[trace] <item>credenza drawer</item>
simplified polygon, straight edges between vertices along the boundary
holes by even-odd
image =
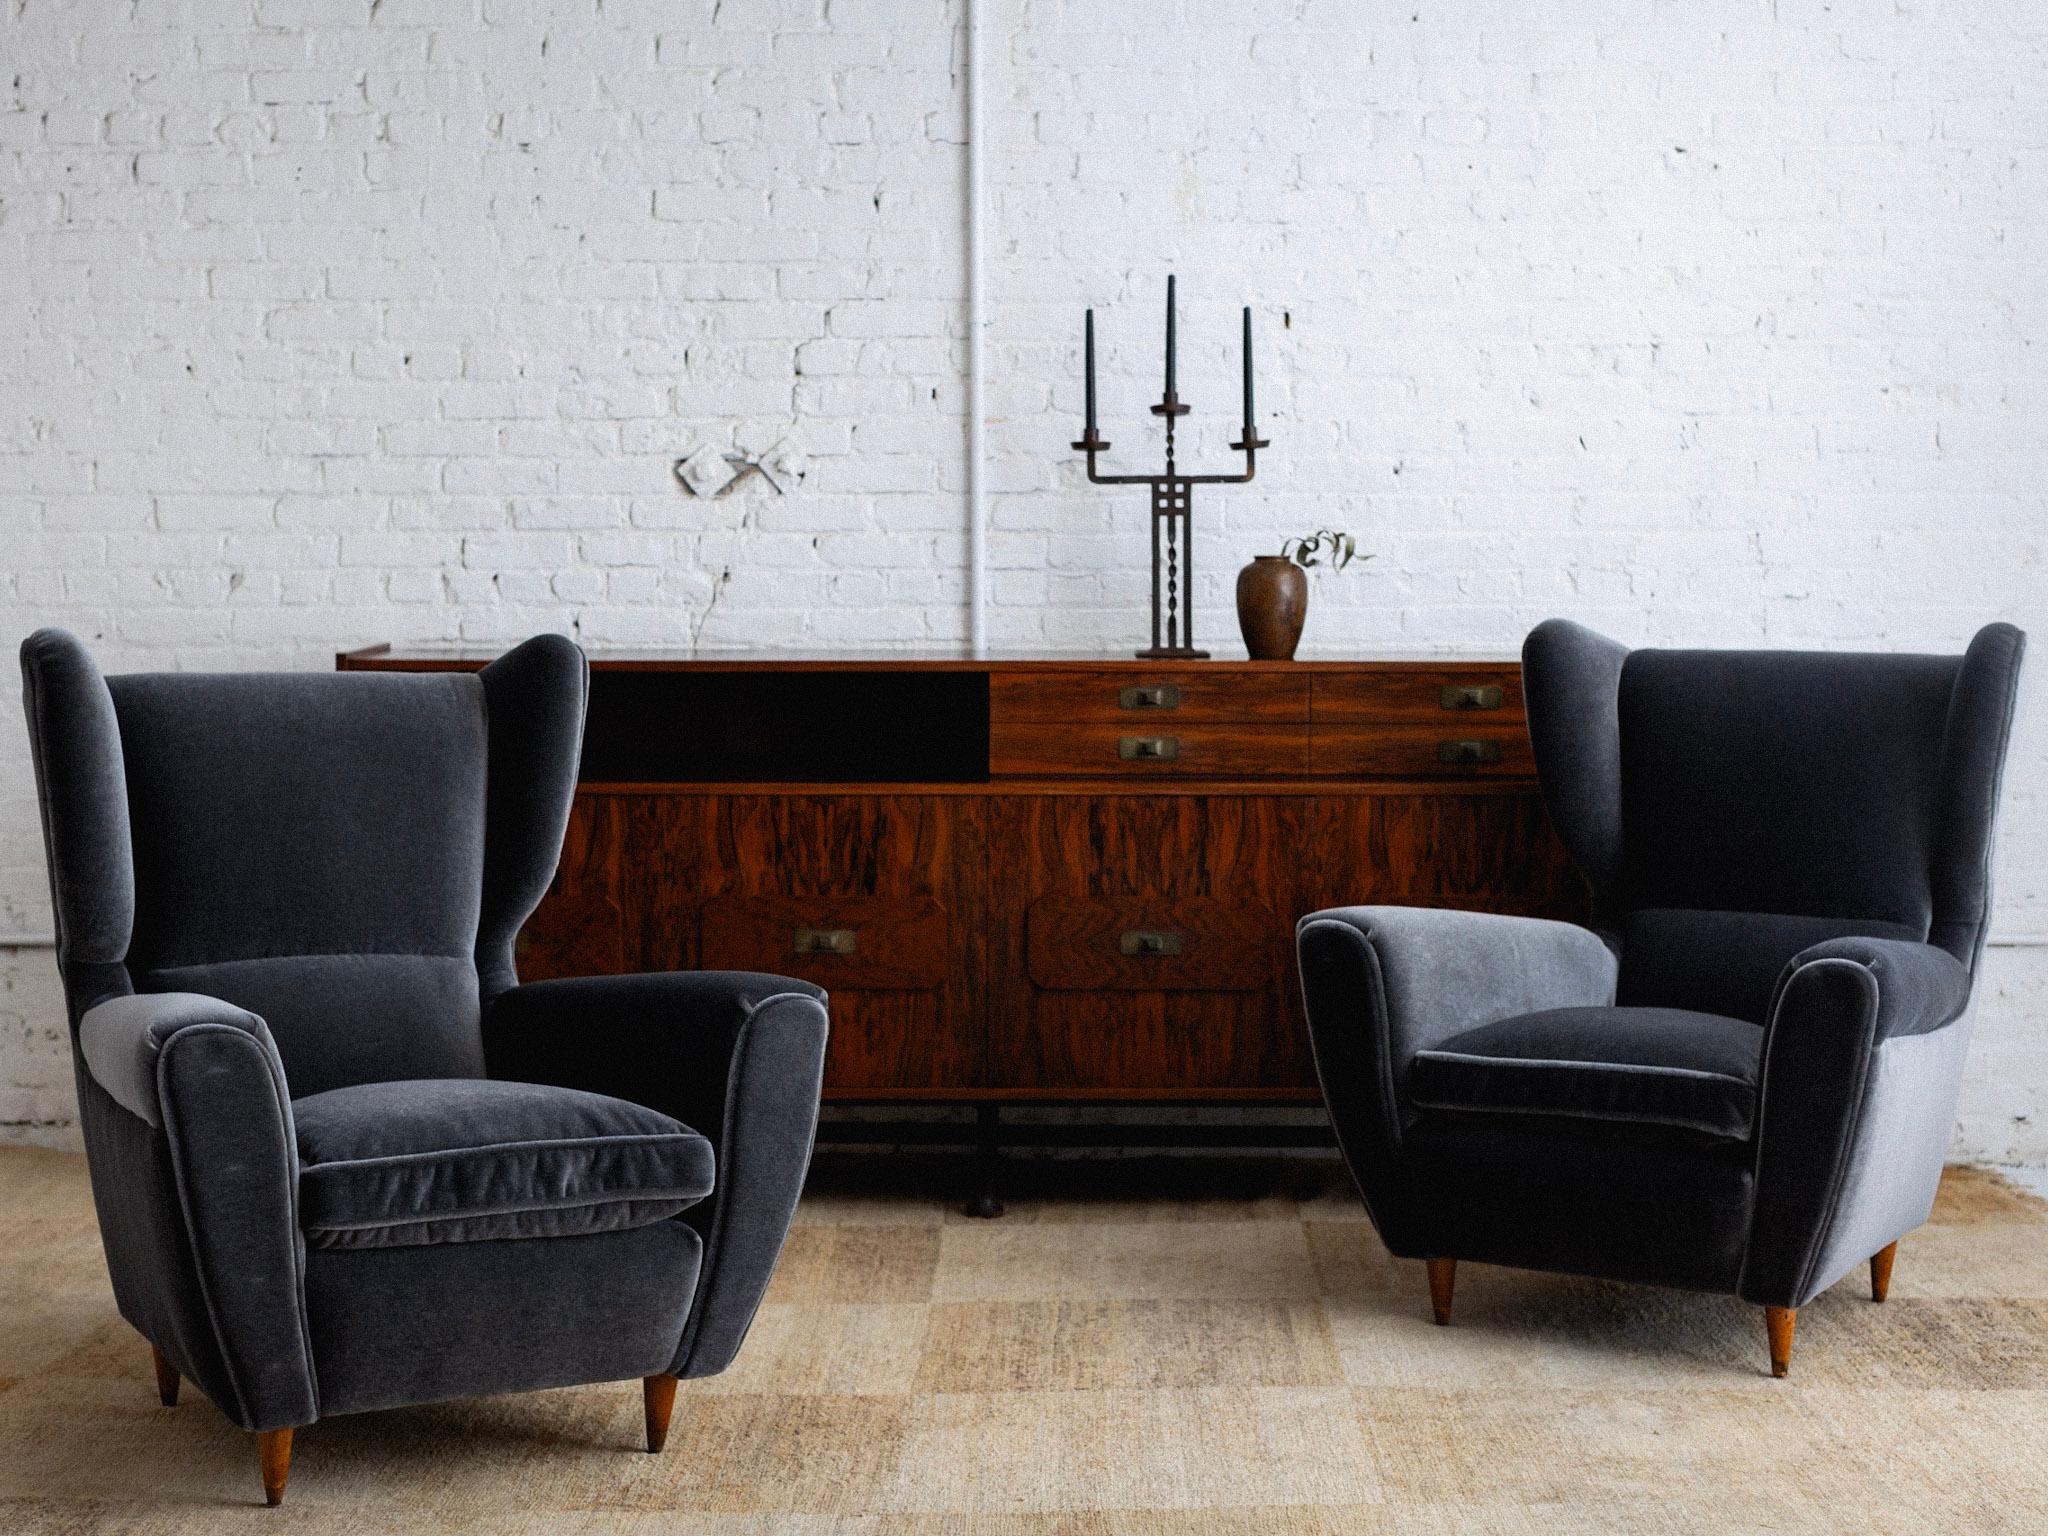
[[[1460,721],[1470,722],[1476,734],[1482,722],[1512,722],[1517,729],[1522,725],[1524,705],[1519,672],[1509,667],[1496,670],[1395,671],[1322,675],[1315,678],[1312,711],[1316,722],[1361,721],[1444,721],[1446,734],[1461,733]]]
[[[997,727],[1007,722],[1126,722],[1134,732],[1148,729],[1142,722],[1152,719],[1180,722],[1231,722],[1303,723],[1309,719],[1311,684],[1306,674],[1147,669],[1143,671],[996,671],[990,676],[990,719]]]
[[[1285,926],[1270,909],[1256,903],[1206,898],[1129,898],[1109,900],[1050,894],[1032,903],[1027,916],[1027,963],[1031,981],[1042,989],[1088,991],[1254,991],[1269,984]]]
[[[939,987],[945,979],[950,938],[947,913],[930,897],[717,896],[706,901],[700,915],[700,956],[703,969],[758,971],[799,977],[822,986],[861,990],[924,990]]]
[[[1117,724],[1010,723],[991,726],[990,768],[992,777],[1049,776],[1128,777],[1286,777],[1306,773],[1310,758],[1309,731],[1301,725],[1238,724],[1184,725],[1168,718]]]
[[[1442,723],[1317,726],[1311,743],[1312,774],[1347,778],[1422,777],[1435,778],[1529,776],[1535,771],[1529,739],[1519,717],[1490,723],[1477,719],[1463,720],[1447,717]]]

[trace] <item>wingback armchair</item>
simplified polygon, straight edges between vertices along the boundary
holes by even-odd
[[[102,675],[74,636],[44,629],[22,646],[25,688],[92,1187],[118,1309],[152,1344],[163,1403],[189,1378],[239,1426],[257,1432],[267,1500],[282,1498],[294,1429],[329,1415],[484,1394],[642,1377],[648,1450],[661,1449],[678,1379],[720,1372],[739,1348],[777,1259],[810,1157],[827,1029],[824,993],[802,982],[742,973],[661,974],[517,984],[513,940],[553,877],[577,773],[588,671],[581,651],[556,635],[529,640],[477,674]]]
[[[1458,1259],[1722,1292],[1765,1305],[1773,1374],[1786,1374],[1797,1309],[1867,1259],[1876,1301],[1884,1300],[1898,1239],[1930,1214],[1949,1139],[1966,1044],[1965,1011],[1988,920],[1991,831],[2025,637],[2007,624],[1982,629],[1963,656],[1631,650],[1556,619],[1534,630],[1524,648],[1524,686],[1538,773],[1554,827],[1591,888],[1591,926],[1481,913],[1370,906],[1314,912],[1298,925],[1299,960],[1317,1066],[1343,1153],[1378,1230],[1395,1255],[1426,1260],[1437,1322],[1448,1323]]]

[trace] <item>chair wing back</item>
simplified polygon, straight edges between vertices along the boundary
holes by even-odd
[[[1576,625],[1553,620],[1534,631],[1524,649],[1529,718],[1543,790],[1561,837],[1595,889],[1596,922],[1621,943],[1620,1003],[1688,1007],[1762,1022],[1783,964],[1810,943],[1851,934],[1934,942],[1973,966],[1988,922],[1991,828],[2025,637],[2008,624],[1985,627],[1962,656],[1626,649]]]
[[[206,992],[261,1014],[271,1026],[294,1096],[371,1080],[482,1075],[479,1017],[486,998],[513,983],[511,940],[543,892],[557,857],[575,777],[585,685],[582,653],[560,636],[531,640],[480,674],[140,674],[103,678],[74,636],[42,630],[23,645],[23,664],[63,969],[74,1021],[98,999],[132,990]]]

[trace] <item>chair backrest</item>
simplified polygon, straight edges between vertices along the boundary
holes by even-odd
[[[1595,923],[1621,946],[1620,1002],[1692,1008],[1762,1022],[1784,962],[1812,942],[1852,935],[1931,941],[1974,968],[1990,914],[1989,867],[1994,817],[2025,637],[2009,624],[1984,627],[1962,656],[1751,651],[1629,650],[1580,626],[1555,619],[1536,628],[1524,646],[1525,693],[1539,773],[1554,825],[1593,888]]]
[[[481,1008],[515,981],[512,941],[551,879],[573,794],[587,681],[583,653],[559,635],[534,638],[479,673],[139,674],[104,678],[75,636],[44,629],[22,646],[26,700],[56,913],[58,952],[73,1024],[98,1000],[127,992],[194,991],[258,1012],[270,1025],[294,1096],[368,1081],[482,1075]]]

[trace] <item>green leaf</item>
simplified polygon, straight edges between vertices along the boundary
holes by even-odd
[[[1314,568],[1326,561],[1334,569],[1342,569],[1357,558],[1355,538],[1348,533],[1329,529],[1318,529],[1307,535],[1286,539],[1281,546],[1280,558],[1292,560],[1304,568]]]

